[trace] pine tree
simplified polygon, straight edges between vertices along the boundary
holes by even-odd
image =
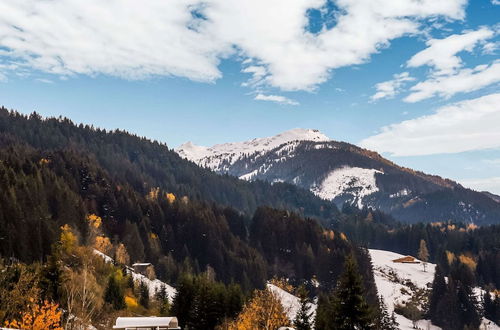
[[[491,298],[491,294],[487,291],[486,291],[483,296],[483,307],[484,317],[490,320],[494,320],[495,314],[494,306],[494,302]]]
[[[460,313],[463,325],[473,329],[477,329],[481,322],[481,316],[480,316],[478,303],[473,291],[472,287],[469,286],[463,283],[459,283],[458,294],[458,299],[460,307]]]
[[[170,307],[168,296],[165,285],[161,285],[160,289],[156,291],[155,296],[156,301],[158,305],[159,312],[161,316],[166,316],[169,311]]]
[[[338,284],[335,290],[334,299],[332,307],[333,314],[331,321],[332,328],[340,330],[365,329],[373,328],[375,323],[373,311],[366,301],[364,294],[363,284],[361,276],[358,271],[358,267],[353,255],[346,256],[344,266],[344,270],[340,277]]]
[[[312,329],[311,318],[312,312],[310,311],[311,307],[310,300],[308,296],[308,293],[304,286],[300,286],[298,290],[298,296],[300,299],[300,307],[297,313],[294,321],[294,325],[296,330],[308,330]]]
[[[149,308],[149,289],[147,285],[142,281],[141,280],[139,288],[140,294],[140,298],[139,302],[143,307],[148,308]]]
[[[379,299],[380,308],[380,312],[378,328],[382,330],[397,330],[399,329],[399,325],[396,320],[394,312],[393,311],[391,316],[390,317],[388,312],[387,307],[384,302],[382,296],[380,296]]]
[[[429,304],[429,309],[428,313],[431,320],[434,324],[439,325],[440,320],[442,319],[442,315],[438,315],[438,307],[439,303],[446,293],[447,287],[440,265],[436,266],[436,267]]]
[[[108,280],[108,282],[105,293],[105,302],[106,302],[112,305],[115,310],[120,310],[125,308],[125,304],[123,292],[122,291],[114,276],[115,275],[111,275]]]
[[[429,255],[429,251],[428,253],[427,245],[425,240],[421,239],[418,253],[418,257],[422,262],[423,267],[425,273]]]

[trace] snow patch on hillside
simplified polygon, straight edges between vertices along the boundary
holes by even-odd
[[[318,130],[296,128],[271,137],[253,139],[249,141],[220,144],[208,147],[194,145],[192,142],[188,142],[174,149],[180,156],[196,163],[201,166],[209,168],[213,170],[223,171],[227,170],[226,163],[230,165],[234,164],[238,160],[245,156],[264,153],[285,144],[295,141],[302,141],[325,142],[331,140]]]
[[[268,283],[267,288],[277,296],[280,300],[289,319],[293,321],[297,314],[300,309],[300,300],[297,296],[293,295],[282,289],[272,284]],[[309,303],[311,315],[311,320],[315,319],[316,310],[318,305],[314,303]]]
[[[423,289],[431,286],[434,278],[436,264],[428,263],[427,264],[425,273],[421,263],[416,264],[395,263],[391,261],[405,256],[404,255],[384,250],[369,249],[373,267],[375,281],[379,295],[382,296],[387,307],[389,314],[393,312],[395,304],[401,303],[410,299],[411,286],[410,282],[417,287]],[[395,314],[397,322],[399,323],[399,329],[404,330],[409,330],[414,329],[412,321],[401,315]],[[417,323],[417,329],[439,330],[441,328],[434,325],[428,320],[419,320]],[[483,319],[483,326],[490,330],[500,330],[500,327],[487,319]],[[478,296],[482,295],[484,291],[476,288],[475,292],[477,292]]]
[[[331,200],[342,194],[349,193],[355,196],[355,202],[359,208],[363,208],[362,200],[364,197],[376,192],[379,190],[376,184],[376,179],[375,174],[378,173],[383,174],[383,172],[373,169],[368,169],[356,167],[350,167],[347,166],[331,171],[320,184],[311,188],[311,191],[318,196],[327,200]]]
[[[426,272],[424,272],[422,264],[395,263],[391,261],[405,256],[404,255],[384,250],[369,249],[372,262],[375,280],[378,292],[383,298],[390,315],[394,310],[394,305],[407,301],[411,298],[410,294],[409,281],[419,288],[424,289],[431,285],[434,277],[435,268],[435,264],[427,263]],[[412,321],[399,314],[395,314],[400,329],[405,330],[413,329]],[[419,320],[418,327],[424,329],[441,329],[433,325],[427,320]]]
[[[169,301],[172,305],[174,297],[177,293],[177,290],[164,282],[157,279],[151,280],[145,276],[137,273],[128,268],[127,269],[127,273],[131,275],[135,283],[139,283],[143,282],[148,288],[150,297],[154,297],[155,293],[160,290],[162,286],[165,286]]]
[[[162,286],[165,286],[168,297],[170,303],[173,303],[173,300],[177,292],[176,289],[164,282],[157,279],[151,280],[145,276],[141,274],[137,273],[131,268],[127,266],[126,270],[127,274],[131,275],[134,281],[139,283],[141,282],[145,283],[149,290],[150,297],[154,297],[155,293],[160,290]],[[114,263],[114,259],[98,250],[94,248],[94,254],[102,258],[107,263]]]

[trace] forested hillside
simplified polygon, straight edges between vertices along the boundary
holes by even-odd
[[[293,210],[307,216],[330,218],[339,212],[334,205],[324,201],[305,190],[289,184],[270,184],[262,182],[248,183],[229,176],[220,176],[181,158],[164,144],[135,136],[123,131],[110,132],[87,125],[76,125],[66,118],[51,118],[43,119],[36,113],[26,116],[0,107],[0,132],[3,148],[15,143],[23,144],[44,152],[57,151],[76,151],[90,158],[114,179],[126,182],[134,189],[142,194],[146,194],[155,186],[179,196],[186,196],[192,199],[215,202],[220,205],[231,206],[251,215],[259,205],[265,205]]]
[[[35,114],[28,117],[2,110],[0,124],[0,254],[4,271],[0,281],[6,289],[0,293],[0,316],[4,321],[15,317],[32,304],[14,295],[28,282],[37,289],[36,299],[54,301],[67,308],[67,272],[71,270],[79,275],[90,264],[94,265],[90,273],[97,281],[93,284],[107,317],[116,313],[130,313],[136,308],[125,305],[119,296],[128,291],[131,300],[146,296],[138,284],[131,284],[122,268],[135,262],[153,263],[155,276],[169,283],[181,285],[172,309],[181,315],[181,324],[189,324],[195,305],[181,306],[183,287],[187,286],[199,293],[200,287],[224,290],[210,281],[233,284],[246,296],[255,288],[264,288],[266,281],[274,277],[287,277],[292,284],[307,284],[311,295],[331,291],[342,273],[345,256],[353,254],[362,276],[362,292],[374,312],[380,310],[368,254],[339,232],[324,228],[316,219],[302,217],[304,213],[315,214],[325,220],[340,214],[335,207],[298,188],[286,184],[272,185],[263,182],[249,183],[214,174],[178,157],[165,146],[121,132],[106,132],[88,127],[76,127],[69,120],[57,119],[44,120]],[[92,248],[114,257],[118,268],[106,267],[96,262],[90,252]],[[211,319],[209,328],[241,309],[241,302],[234,312],[220,311],[216,319]],[[143,313],[155,312],[143,301]],[[20,299],[19,305],[8,305],[11,299]],[[203,276],[196,280],[199,273],[210,277],[209,283]],[[227,299],[222,296],[202,299]],[[26,280],[25,272],[33,274]]]

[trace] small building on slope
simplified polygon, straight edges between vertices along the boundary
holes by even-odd
[[[396,259],[392,260],[392,262],[397,263],[404,263],[417,264],[421,263],[415,257],[411,256],[406,256]]]

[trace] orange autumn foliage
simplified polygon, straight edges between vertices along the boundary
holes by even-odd
[[[167,193],[166,196],[167,201],[171,204],[174,203],[175,199],[176,201],[176,196],[172,193]]]
[[[102,218],[94,214],[91,214],[87,216],[87,220],[91,226],[97,229],[98,227],[99,229],[102,223]]]
[[[20,320],[5,321],[5,327],[8,327],[16,329],[21,329],[44,330],[48,329],[55,330],[64,330],[61,326],[61,312],[58,304],[46,301],[41,305],[32,303],[29,307],[29,309],[22,314]]]
[[[236,320],[226,325],[227,329],[234,330],[261,329],[277,329],[284,326],[292,326],[279,299],[274,293],[267,289],[265,290],[255,290],[252,298],[244,307],[242,311],[238,316]]]
[[[109,238],[105,236],[98,236],[95,238],[94,247],[94,248],[105,254],[109,255],[112,248],[112,245]]]
[[[471,272],[472,271],[476,270],[477,264],[474,259],[468,256],[462,254],[462,255],[459,256],[459,261],[463,264],[470,268]]]

